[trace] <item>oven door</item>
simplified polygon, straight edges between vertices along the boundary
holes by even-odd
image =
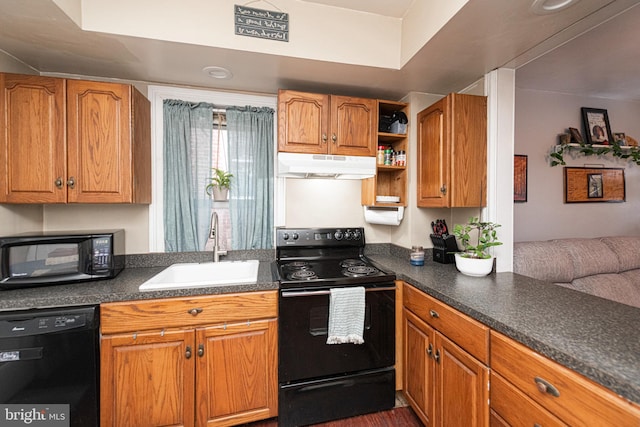
[[[327,336],[330,295],[330,288],[315,288],[311,290],[284,289],[280,291],[279,320],[279,382],[283,384],[288,382],[350,373],[391,366],[395,364],[395,286],[392,282],[388,286],[366,287],[364,344],[326,344]]]

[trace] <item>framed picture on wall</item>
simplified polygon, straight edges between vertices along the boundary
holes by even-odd
[[[565,203],[604,202],[625,202],[626,196],[624,168],[608,168],[596,167],[592,168],[580,167],[564,167],[565,193]]]
[[[608,145],[613,141],[613,138],[609,121],[607,110],[601,109],[582,107],[583,122],[587,144]]]
[[[514,202],[527,202],[527,181],[528,157],[525,155],[514,155]]]

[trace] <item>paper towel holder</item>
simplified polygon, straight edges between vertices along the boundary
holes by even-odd
[[[383,207],[363,206],[365,221],[372,224],[393,225],[398,226],[401,222],[404,215],[404,206],[392,207]]]

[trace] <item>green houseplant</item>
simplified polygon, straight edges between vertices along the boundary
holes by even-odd
[[[490,222],[482,222],[476,217],[471,217],[466,224],[457,224],[454,226],[453,233],[462,246],[463,251],[455,254],[456,266],[461,273],[471,276],[484,276],[490,273],[493,267],[493,257],[488,251],[489,248],[503,244],[498,239],[496,230],[501,225]]]
[[[214,200],[227,200],[228,196],[228,191],[230,187],[231,183],[232,174],[223,170],[216,168],[212,168],[214,175],[213,177],[209,178],[210,182],[206,187],[205,190],[209,195],[213,195]]]

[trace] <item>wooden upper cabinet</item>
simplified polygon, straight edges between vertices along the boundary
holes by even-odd
[[[67,82],[68,124],[68,181],[75,181],[69,184],[68,199],[69,203],[150,203],[150,127],[149,102],[136,90],[130,85],[73,80]]]
[[[131,85],[7,74],[0,74],[2,93],[0,108],[2,119],[0,146],[0,176],[6,177],[4,187],[0,189],[0,202],[9,203],[151,203],[150,106],[149,101]]]
[[[65,120],[66,100],[66,81],[62,79],[46,77],[9,74],[0,73],[0,87],[2,91],[0,99],[0,203],[64,203],[66,199],[66,124]]]
[[[486,207],[487,141],[486,106],[486,97],[460,94],[451,94],[417,114],[418,138],[418,192],[417,203],[418,207]]]
[[[352,155],[361,156],[375,156],[377,128],[377,102],[373,99],[359,98],[299,92],[288,90],[280,90],[278,96],[278,151],[317,154]]]

